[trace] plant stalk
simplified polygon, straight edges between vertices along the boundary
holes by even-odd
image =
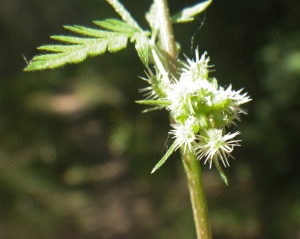
[[[186,174],[187,178],[190,195],[196,230],[197,236],[198,239],[212,239],[208,210],[205,193],[203,185],[202,178],[201,170],[199,162],[196,158],[195,154],[187,151],[187,149],[184,154],[181,146],[181,155]]]
[[[171,22],[169,11],[167,0],[154,0],[154,3],[156,6],[160,27],[160,39],[162,46],[162,50],[164,54],[166,60],[169,73],[176,77],[177,73],[177,60],[176,53],[175,44],[172,25]]]
[[[212,239],[210,224],[208,213],[208,209],[206,201],[206,198],[203,186],[202,177],[199,161],[196,158],[195,154],[188,152],[183,153],[183,149],[181,146],[181,155],[187,178],[194,219],[196,230],[197,235],[197,239]],[[177,61],[173,31],[171,22],[167,0],[154,0],[158,14],[159,21],[160,25],[160,38],[162,45],[162,50],[165,56],[167,63],[169,73],[176,77],[177,73]],[[171,121],[174,121],[173,117],[171,115]]]

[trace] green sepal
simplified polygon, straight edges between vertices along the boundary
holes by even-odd
[[[151,172],[151,174],[153,173],[163,165],[169,157],[175,150],[177,145],[178,144],[174,141],[173,143],[163,157],[155,166]]]
[[[172,24],[173,23],[181,23],[190,22],[194,20],[194,16],[198,15],[199,14],[205,10],[212,2],[212,0],[207,0],[207,1],[199,3],[193,6],[185,8],[183,10],[176,14],[171,17]]]
[[[222,180],[224,181],[226,185],[228,185],[228,181],[226,176],[220,165],[217,157],[215,157],[214,156],[213,161],[217,169],[217,171],[218,171],[220,175]]]
[[[218,128],[222,128],[223,127],[227,124],[229,120],[227,116],[220,111],[211,111],[208,116],[208,120],[210,125],[210,127]]]
[[[136,101],[136,103],[141,104],[149,105],[153,105],[157,106],[166,107],[170,105],[170,101],[164,100],[138,100],[140,101]]]
[[[230,99],[226,99],[216,104],[215,103],[214,101],[212,107],[211,105],[212,110],[223,110],[227,108],[228,108],[228,107],[231,103],[232,102]]]

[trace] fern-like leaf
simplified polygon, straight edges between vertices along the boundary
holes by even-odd
[[[140,30],[119,20],[111,19],[103,21],[95,21],[95,24],[109,30],[100,30],[76,25],[74,26],[64,26],[64,28],[73,32],[83,35],[88,37],[67,36],[57,35],[51,36],[52,39],[65,43],[65,44],[44,45],[37,48],[48,53],[36,56],[32,59],[24,70],[27,71],[33,71],[38,70],[51,69],[59,67],[69,63],[78,63],[84,60],[88,56],[94,56],[103,54],[107,50],[110,52],[116,52],[126,47],[128,39],[132,39],[137,34],[141,34]],[[146,62],[144,57],[142,61]]]
[[[115,52],[122,49],[126,47],[127,41],[127,36],[123,35],[115,38],[109,39],[83,39],[69,37],[59,36],[61,37],[56,36],[55,38],[65,42],[73,43],[77,45],[45,45],[38,48],[40,50],[52,52],[55,53],[46,54],[37,56],[32,59],[29,64],[24,70],[27,71],[33,71],[38,70],[51,69],[59,67],[64,65],[68,63],[78,63],[84,60],[88,56],[102,55],[107,49],[111,52]],[[82,45],[77,43],[82,42]]]
[[[114,8],[116,12],[120,15],[123,21],[114,19],[107,19],[103,21],[94,21],[94,24],[106,30],[95,29],[77,25],[73,26],[64,26],[64,28],[78,34],[86,37],[67,36],[57,35],[51,36],[51,38],[57,41],[65,43],[66,44],[54,44],[38,47],[38,49],[50,53],[44,53],[46,54],[36,56],[32,59],[24,70],[27,71],[32,71],[57,68],[69,63],[78,63],[84,60],[88,56],[94,56],[103,54],[107,50],[110,52],[116,52],[126,47],[128,40],[135,43],[135,47],[140,58],[143,64],[147,67],[149,56],[149,41],[147,37],[150,33],[142,30],[128,12],[118,0],[107,0]]]

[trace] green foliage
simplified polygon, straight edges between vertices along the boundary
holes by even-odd
[[[149,42],[147,37],[148,33],[149,32],[141,32],[143,33],[135,34],[132,38],[132,40],[136,42],[135,47],[137,51],[139,57],[144,65],[145,66],[149,65],[148,64],[149,59]]]
[[[173,15],[171,19],[172,23],[183,23],[193,21],[195,16],[199,14],[205,10],[212,2],[212,0],[207,0],[207,1],[199,3],[195,5],[184,9],[178,13],[174,15]]]
[[[68,63],[78,63],[84,60],[88,56],[94,56],[103,54],[106,50],[113,53],[125,48],[129,39],[134,44],[139,57],[144,65],[151,71],[148,66],[150,56],[156,68],[156,75],[150,74],[146,80],[151,85],[141,91],[150,91],[146,100],[138,101],[138,103],[154,106],[154,108],[149,110],[165,108],[170,111],[179,125],[173,125],[176,138],[175,142],[164,156],[155,167],[152,172],[153,172],[162,165],[173,151],[183,145],[192,149],[192,142],[197,145],[194,141],[198,137],[194,131],[195,123],[184,125],[186,121],[195,121],[197,118],[191,119],[196,112],[209,113],[213,110],[220,110],[220,117],[213,117],[216,120],[222,121],[220,125],[213,122],[213,127],[222,127],[237,117],[239,112],[233,108],[227,112],[233,111],[231,118],[228,118],[225,108],[230,106],[231,99],[225,100],[230,97],[237,100],[237,106],[250,100],[244,95],[239,95],[240,91],[236,92],[229,87],[225,92],[223,88],[219,89],[218,97],[213,96],[217,89],[214,82],[210,82],[208,78],[208,59],[205,52],[199,59],[199,54],[196,50],[196,61],[188,60],[184,68],[181,68],[178,73],[181,76],[173,82],[169,77],[167,60],[159,43],[161,39],[156,40],[160,29],[159,17],[157,14],[160,10],[155,2],[151,5],[150,9],[146,15],[146,18],[151,28],[152,35],[148,32],[142,30],[130,14],[118,0],[107,0],[113,7],[123,20],[107,19],[103,21],[94,21],[94,24],[103,29],[95,29],[77,25],[73,26],[65,26],[66,29],[80,35],[81,37],[56,35],[50,38],[66,44],[45,45],[38,48],[41,51],[51,52],[34,57],[24,71],[30,71],[56,68],[64,65]],[[191,7],[186,8],[172,17],[172,22],[177,23],[188,22],[194,20],[194,16],[202,12],[211,4],[211,0],[207,0]],[[205,156],[207,160],[213,161],[213,155],[221,150],[219,146],[206,148],[205,151],[203,145],[198,160]],[[232,151],[233,143],[238,141],[225,142],[230,136],[224,136],[224,138],[215,140],[214,144],[223,146],[228,154]],[[203,87],[203,79],[209,86],[210,90],[202,95]],[[205,105],[205,100],[208,96],[212,97],[213,105]],[[226,178],[218,163],[217,167],[224,181],[227,183]],[[223,122],[224,117],[229,120]],[[190,141],[191,131],[192,133],[192,140]],[[184,100],[181,94],[185,95]],[[195,109],[190,108],[194,105]]]
[[[65,26],[66,29],[81,35],[87,36],[89,37],[61,36],[53,36],[50,38],[67,44],[45,45],[37,48],[40,50],[50,52],[45,54],[39,55],[33,58],[25,69],[25,71],[32,71],[57,68],[68,63],[78,63],[83,61],[88,56],[94,56],[103,54],[107,50],[110,52],[116,52],[126,47],[128,39],[132,41],[136,41],[139,47],[137,47],[139,55],[143,56],[143,63],[146,64],[147,62],[144,55],[147,55],[143,45],[145,45],[144,41],[141,42],[139,39],[146,35],[138,29],[122,21],[114,19],[108,19],[104,21],[94,21],[95,24],[107,30],[100,30],[77,25],[73,26]]]
[[[152,108],[150,108],[142,111],[142,113],[147,113],[155,110],[159,110],[163,108],[167,108],[170,104],[170,102],[165,100],[138,100],[140,101],[136,101],[136,103],[144,105],[146,105],[155,106]]]
[[[228,181],[226,176],[222,168],[219,163],[217,158],[215,156],[214,159],[213,158],[216,167],[220,175],[222,180],[224,181],[226,185],[228,185]]]
[[[155,166],[151,172],[151,174],[153,173],[163,165],[169,157],[175,150],[177,146],[176,142],[174,141],[173,143],[165,154],[162,158]]]
[[[81,36],[53,36],[50,38],[66,44],[51,44],[38,47],[38,50],[45,51],[46,53],[36,56],[32,59],[24,70],[27,71],[31,71],[51,69],[63,66],[70,63],[78,63],[83,61],[89,56],[93,56],[100,55],[106,52],[106,50],[113,53],[126,48],[128,39],[135,44],[136,51],[144,66],[148,66],[149,58],[149,47],[156,47],[152,44],[155,40],[158,30],[157,19],[154,6],[152,4],[149,13],[145,14],[153,33],[155,33],[151,45],[149,37],[150,33],[147,31],[143,31],[120,2],[116,0],[106,0],[115,10],[119,14],[123,21],[112,19],[107,19],[103,21],[94,21],[94,24],[106,30],[90,28],[78,25],[70,26],[64,26],[64,28],[80,35]],[[192,21],[194,16],[205,10],[211,2],[211,0],[207,1],[185,9],[172,17],[172,23],[178,23]]]
[[[59,67],[69,63],[78,63],[83,61],[88,56],[94,56],[103,54],[107,50],[113,53],[126,48],[128,40],[135,43],[135,47],[140,58],[143,64],[146,66],[148,65],[148,38],[149,32],[142,30],[131,16],[129,12],[116,0],[107,0],[114,8],[116,12],[120,15],[123,21],[112,19],[107,19],[103,21],[94,21],[94,24],[107,30],[95,29],[77,25],[71,26],[63,26],[66,29],[86,37],[66,36],[53,36],[50,38],[67,44],[58,44],[44,45],[38,48],[39,50],[49,52],[41,55],[35,56],[24,70],[27,71],[32,71],[50,69]]]

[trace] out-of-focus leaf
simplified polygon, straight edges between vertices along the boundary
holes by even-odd
[[[173,15],[171,19],[172,23],[181,23],[193,21],[195,16],[201,13],[202,12],[211,4],[212,0],[207,0],[207,1],[199,3],[191,7],[188,7],[184,9],[178,13],[174,15]]]

